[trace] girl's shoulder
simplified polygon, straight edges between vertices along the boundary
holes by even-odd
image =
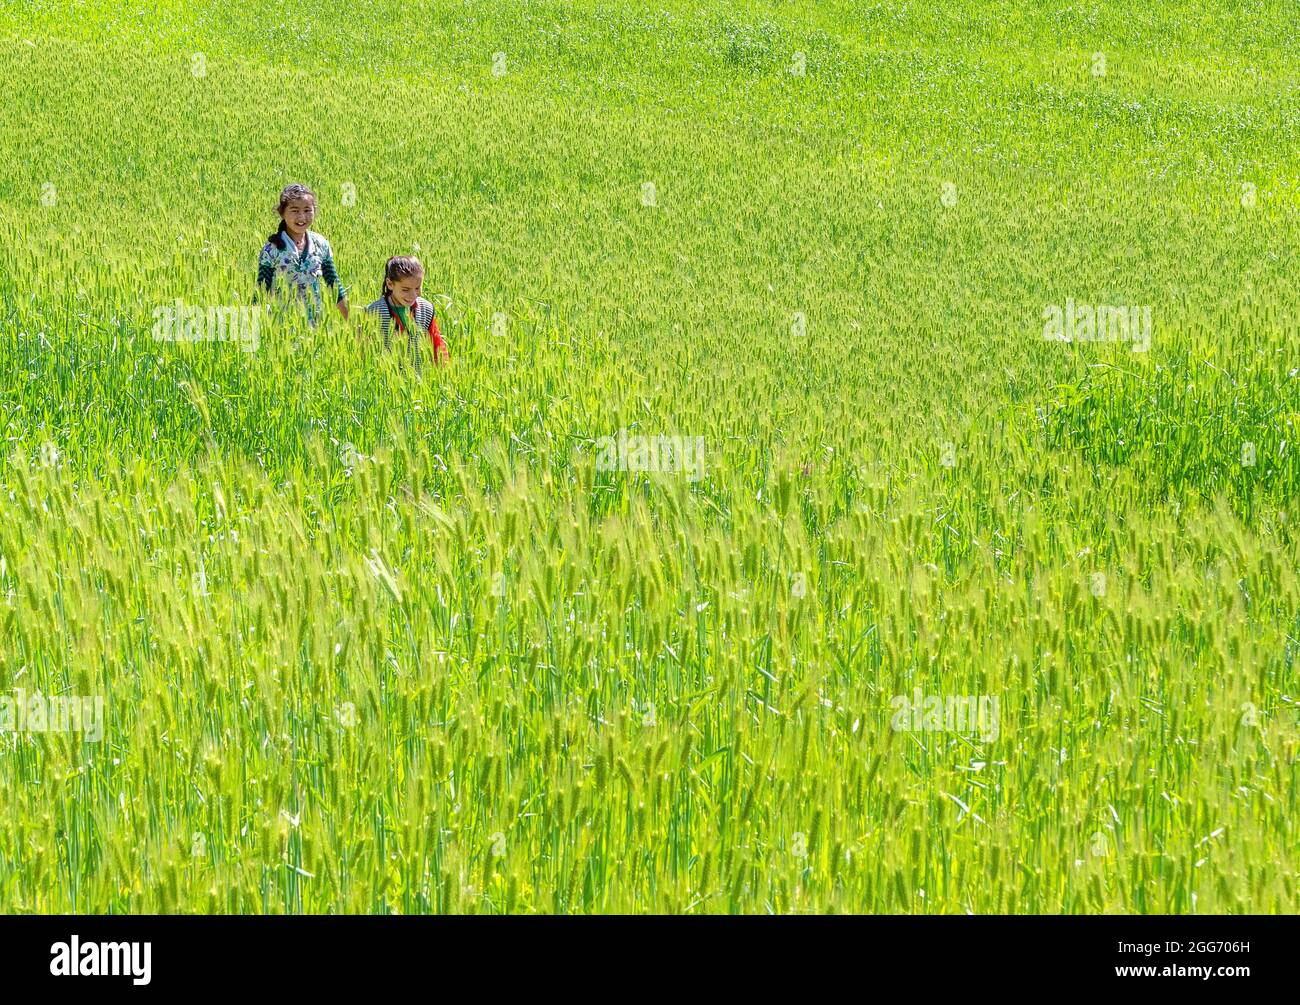
[[[427,312],[432,315],[436,315],[436,309],[433,303],[422,297],[417,297],[414,306],[415,310],[422,312]]]
[[[371,313],[387,313],[388,309],[385,298],[381,297],[365,307],[364,310]]]
[[[308,230],[309,239],[318,250],[323,253],[328,254],[332,251],[330,243],[323,235],[317,232]]]

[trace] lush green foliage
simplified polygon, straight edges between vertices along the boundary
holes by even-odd
[[[460,3],[429,12],[390,4],[19,3],[0,10],[0,424],[0,690],[106,696],[106,738],[31,732],[0,735],[0,907],[12,911],[519,911],[1270,912],[1297,909],[1300,585],[1297,579],[1297,296],[1291,240],[1299,203],[1295,12],[1288,4],[1120,5],[757,3]],[[384,258],[419,247],[455,362],[416,376],[350,323],[264,328],[259,349],[153,339],[159,304],[246,304],[278,189],[291,180],[312,184],[355,310],[375,297]],[[1150,305],[1152,345],[1044,340],[1044,308],[1067,303]],[[999,736],[891,729],[892,697],[922,692],[999,698]],[[598,443],[619,432],[704,439],[704,477],[601,469]]]

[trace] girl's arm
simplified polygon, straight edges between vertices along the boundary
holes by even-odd
[[[429,334],[433,343],[435,358],[436,360],[449,362],[450,358],[449,351],[444,339],[442,338],[435,313],[430,319]]]
[[[322,277],[328,286],[338,289],[337,306],[344,319],[348,318],[347,290],[340,282],[332,257],[332,250],[327,248],[323,257],[321,266],[322,272]]]
[[[257,276],[257,286],[259,290],[264,289],[268,294],[272,293],[275,273],[274,262],[268,247],[264,247],[259,257]],[[258,295],[255,291],[254,302],[258,302]]]

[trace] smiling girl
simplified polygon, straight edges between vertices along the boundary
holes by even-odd
[[[335,268],[330,244],[323,236],[309,229],[316,216],[316,198],[311,189],[302,184],[291,184],[282,190],[277,208],[281,221],[279,229],[269,237],[261,252],[258,270],[258,284],[269,293],[273,290],[277,276],[283,279],[293,294],[306,305],[309,323],[315,325],[320,315],[322,302],[321,281],[337,292],[336,306],[344,318],[348,317],[347,291],[340,281]]]
[[[449,350],[440,333],[433,304],[421,296],[424,270],[418,259],[408,256],[394,256],[386,262],[381,297],[366,307],[367,313],[377,316],[383,336],[385,349],[390,348],[392,329],[406,334],[408,346],[418,362],[420,357],[419,348],[425,335],[431,340],[436,362],[449,361]]]

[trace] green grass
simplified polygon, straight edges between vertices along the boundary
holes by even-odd
[[[105,696],[110,721],[102,743],[58,732],[0,734],[0,909],[13,912],[1295,912],[1300,621],[1297,282],[1289,251],[1300,199],[1294,15],[1286,4],[1191,6],[1052,5],[463,3],[426,13],[380,5],[160,3],[11,3],[0,14],[0,429],[0,690]],[[376,297],[384,258],[419,247],[455,362],[417,376],[350,324],[264,327],[259,348],[155,341],[156,306],[246,304],[279,189],[292,180],[312,184],[355,311]],[[1043,309],[1067,302],[1152,306],[1151,348],[1043,339]],[[892,697],[924,693],[997,697],[998,737],[891,729]],[[619,432],[703,438],[704,477],[599,470],[599,442]]]

